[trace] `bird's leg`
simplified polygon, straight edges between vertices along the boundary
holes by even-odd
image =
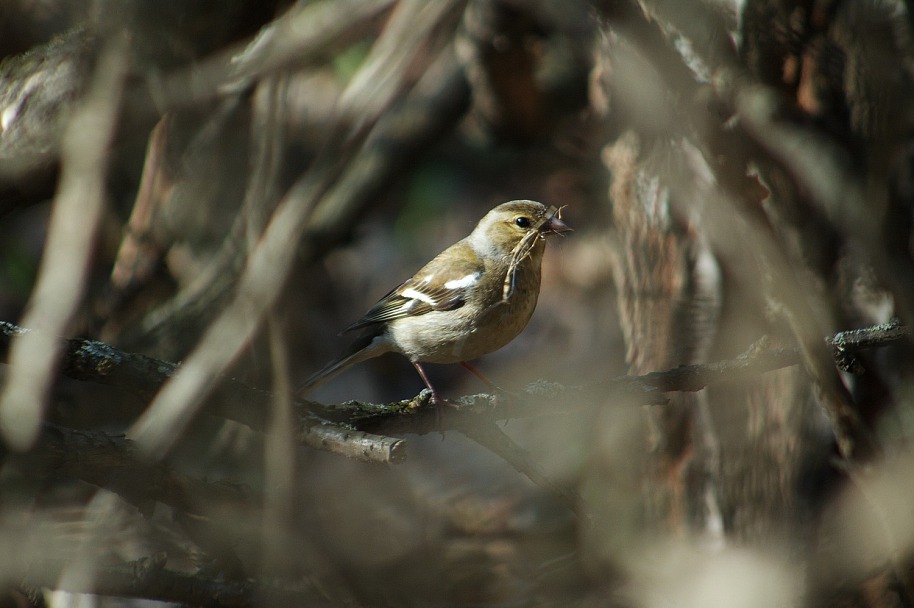
[[[496,400],[500,401],[503,400],[510,402],[517,399],[517,395],[513,394],[506,390],[500,387],[490,380],[476,368],[470,364],[462,360],[459,364],[476,376],[492,390],[496,393]]]
[[[431,383],[424,370],[418,362],[411,362],[426,386],[432,393],[430,401],[433,404],[437,406],[445,401],[441,399],[440,395]]]
[[[499,393],[508,393],[490,380],[476,368],[470,364],[461,360],[460,365],[476,376],[491,389]]]
[[[436,413],[436,424],[443,440],[444,436],[441,419],[442,413],[442,406],[447,403],[446,400],[442,399],[437,391],[431,383],[424,370],[418,362],[411,362],[414,367],[431,393],[430,403],[435,407]]]

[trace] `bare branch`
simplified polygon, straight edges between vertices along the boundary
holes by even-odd
[[[193,105],[248,86],[260,79],[288,67],[305,65],[325,59],[328,53],[343,48],[366,33],[377,18],[391,7],[393,0],[348,0],[343,2],[329,1],[297,5],[262,29],[253,39],[219,52],[206,60],[175,72],[160,81],[151,83],[152,94],[160,111]]]
[[[137,354],[121,351],[99,341],[79,339],[67,339],[63,346],[61,373],[76,380],[90,381],[126,390],[148,401],[177,370],[178,365]],[[312,407],[299,405],[297,437],[302,444],[365,461],[398,463],[406,460],[406,445],[404,440],[378,436],[333,425],[326,416],[337,414],[330,408],[316,404]],[[218,387],[208,403],[207,413],[237,421],[259,431],[265,430],[273,397],[271,393],[253,388],[235,380],[227,379],[224,384]],[[0,322],[0,353],[5,354],[14,336],[28,331],[6,322]]]
[[[303,606],[336,606],[314,591],[296,591],[245,581],[234,581],[202,574],[188,574],[166,569],[167,555],[161,553],[138,560],[97,566],[93,580],[76,581],[61,576],[70,564],[64,560],[44,559],[24,564],[18,574],[25,590],[38,592],[42,587],[59,589],[73,592],[148,599],[190,605],[220,608],[243,608],[260,605]]]
[[[338,404],[323,404],[311,401],[297,401],[295,405],[301,426],[299,440],[305,445],[371,461],[398,462],[405,460],[405,445],[402,440],[369,434],[375,432],[395,434],[437,432],[443,430],[462,430],[470,420],[496,420],[555,415],[553,400],[561,395],[568,400],[563,409],[592,407],[591,395],[599,395],[601,401],[643,405],[661,405],[666,403],[665,392],[697,392],[711,385],[738,382],[770,371],[801,364],[801,354],[797,348],[769,346],[767,339],[762,339],[736,358],[707,364],[697,364],[636,376],[625,376],[582,386],[572,387],[542,381],[529,385],[522,395],[501,396],[486,394],[469,395],[453,400],[440,413],[428,406],[429,393],[426,389],[411,399],[383,404],[355,401]],[[62,373],[71,378],[96,382],[128,390],[147,400],[177,371],[178,365],[137,354],[127,353],[95,340],[67,339],[64,348]],[[207,402],[205,413],[234,420],[257,430],[266,428],[265,413],[273,397],[271,393],[226,377]],[[911,332],[906,326],[886,324],[840,333],[825,340],[836,348],[836,366],[849,355],[867,348],[884,346],[908,338]],[[9,322],[0,322],[0,354],[7,347],[12,336],[27,331]]]
[[[253,499],[242,486],[227,482],[211,482],[182,475],[161,464],[151,463],[142,457],[134,444],[122,435],[113,435],[99,431],[76,430],[46,423],[37,443],[22,460],[27,463],[30,473],[39,476],[62,475],[81,480],[116,493],[145,512],[149,512],[154,502],[158,501],[191,514],[204,515],[216,505],[227,503],[242,505],[250,504]]]

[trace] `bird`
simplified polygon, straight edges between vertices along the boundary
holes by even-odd
[[[305,380],[295,392],[300,398],[351,366],[389,352],[399,353],[409,360],[431,393],[431,402],[437,404],[445,402],[430,381],[422,364],[460,364],[493,387],[468,361],[496,351],[509,343],[525,328],[535,309],[540,289],[542,260],[548,235],[561,235],[572,230],[560,217],[560,210],[532,200],[514,200],[496,206],[483,217],[469,235],[441,252],[411,277],[386,294],[362,317],[342,332],[362,330],[342,354]]]

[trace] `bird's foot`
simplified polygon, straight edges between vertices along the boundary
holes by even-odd
[[[444,407],[448,407],[457,408],[461,406],[457,403],[453,402],[441,397],[439,393],[426,388],[421,391],[414,400],[419,406]]]
[[[431,407],[435,409],[436,427],[439,433],[444,437],[444,431],[442,421],[442,413],[447,407],[456,408],[459,406],[445,399],[436,391],[427,388],[422,390],[416,399],[424,406]]]
[[[444,436],[444,430],[442,422],[443,412],[447,409],[459,409],[459,404],[449,401],[436,392],[432,392],[432,394],[429,398],[429,404],[435,408],[437,429],[443,440]]]

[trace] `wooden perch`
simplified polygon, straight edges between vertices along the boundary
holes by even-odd
[[[299,423],[298,440],[304,445],[371,462],[400,463],[406,459],[406,444],[403,440],[379,434],[421,434],[446,430],[465,431],[470,424],[556,414],[555,398],[563,397],[563,415],[573,408],[591,407],[596,396],[604,403],[622,403],[630,405],[660,405],[666,403],[665,392],[695,392],[711,385],[737,381],[801,363],[800,350],[789,347],[772,347],[763,339],[736,358],[715,363],[684,366],[634,377],[625,376],[584,386],[572,387],[541,381],[528,386],[521,395],[475,394],[453,400],[440,413],[428,405],[429,391],[423,391],[413,398],[385,404],[350,401],[338,404],[322,404],[310,401],[296,401],[295,406]],[[102,342],[83,339],[66,339],[61,374],[77,380],[90,381],[120,388],[149,400],[163,383],[181,369],[179,365],[138,354],[124,352]],[[273,394],[226,377],[214,391],[204,410],[207,414],[237,421],[259,431],[264,431]],[[844,369],[849,357],[863,349],[885,345],[910,336],[908,327],[891,323],[840,333],[825,340],[834,349],[836,365]],[[0,322],[0,354],[4,354],[13,337],[26,331],[9,322]]]

